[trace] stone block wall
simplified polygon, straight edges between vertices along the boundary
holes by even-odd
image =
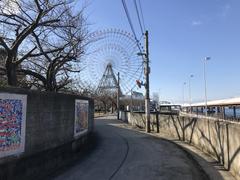
[[[11,88],[0,88],[0,94],[7,93],[8,94],[27,95],[25,138],[25,145],[24,152],[21,153],[0,158],[0,179],[22,179],[26,178],[30,179],[40,173],[59,167],[63,161],[67,159],[76,150],[84,146],[94,128],[94,105],[92,99],[74,95],[63,94],[47,92],[30,91],[21,89]],[[75,99],[85,100],[88,101],[88,130],[76,138],[74,136],[75,114]]]

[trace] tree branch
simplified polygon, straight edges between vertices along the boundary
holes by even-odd
[[[65,48],[60,47],[62,48],[59,48],[47,51],[42,50],[43,52],[35,54],[30,54],[29,57],[36,57],[51,53],[57,52],[60,51],[61,51]]]
[[[35,21],[36,22],[34,22],[29,26],[24,29],[19,35],[16,39],[17,40],[13,43],[12,48],[14,50],[16,50],[22,42],[27,36],[33,32],[33,31],[37,26],[42,16],[43,11],[40,8],[39,13]],[[34,0],[36,1],[38,0]]]
[[[19,69],[18,72],[23,73],[26,75],[30,75],[38,79],[44,83],[42,84],[46,84],[46,78],[43,76],[37,73],[30,70],[24,69]]]
[[[51,59],[46,52],[45,54],[41,44],[38,36],[33,32],[34,33],[32,33],[36,41],[41,53],[42,53],[42,56],[43,54],[50,63],[51,61]]]
[[[50,20],[42,22],[39,23],[38,26],[48,26],[52,27],[54,25],[50,23],[53,23],[60,22],[60,19],[53,19],[51,20]],[[59,26],[54,26],[57,27]]]
[[[36,45],[35,47],[26,54],[20,59],[17,61],[16,60],[16,64],[20,64],[21,63],[26,59],[29,57],[30,57],[30,56],[35,49],[37,49]]]
[[[0,37],[0,45],[1,45],[7,50],[5,51],[9,51],[10,50],[6,43],[2,37]]]
[[[37,7],[39,12],[43,11],[42,10],[38,0],[34,0],[35,3]]]

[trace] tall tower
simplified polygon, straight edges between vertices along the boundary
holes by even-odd
[[[110,63],[108,63],[102,77],[98,86],[97,92],[100,94],[105,93],[109,94],[110,95],[116,95],[116,94],[118,90],[118,82],[112,68],[112,64]],[[120,86],[119,89],[119,93],[122,94],[121,91]]]

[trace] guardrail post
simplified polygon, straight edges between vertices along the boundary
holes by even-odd
[[[233,106],[233,109],[234,119],[236,119],[236,106]]]
[[[156,123],[157,129],[157,133],[159,133],[159,113],[160,112],[156,111]]]
[[[225,119],[225,107],[223,105],[222,107],[223,119]]]

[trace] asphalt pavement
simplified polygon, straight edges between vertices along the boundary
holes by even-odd
[[[209,179],[207,175],[191,156],[175,144],[162,138],[158,138],[142,133],[120,127],[122,123],[112,117],[103,117],[96,119],[95,123],[96,125],[95,132],[97,136],[97,145],[94,150],[86,154],[84,158],[77,161],[74,165],[67,168],[51,177],[54,180],[176,180],[205,180]]]

